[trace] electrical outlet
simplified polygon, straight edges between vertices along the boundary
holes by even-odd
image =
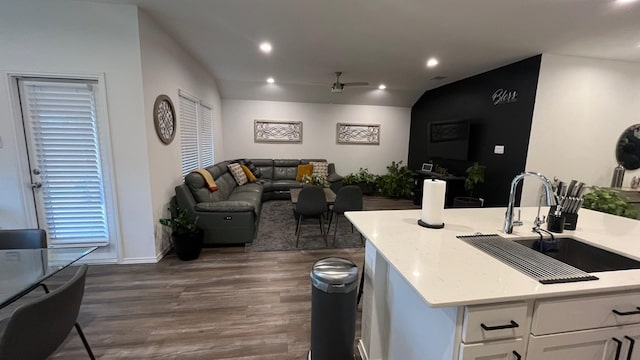
[[[504,145],[495,145],[494,150],[494,154],[504,154],[505,147],[504,146]]]

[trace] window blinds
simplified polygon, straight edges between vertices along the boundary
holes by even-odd
[[[55,245],[86,244],[108,244],[109,238],[98,131],[94,87],[92,82],[44,82],[24,80],[22,84],[21,96],[25,126],[29,136],[29,156],[32,169],[36,168],[34,179],[43,185],[33,193],[36,199],[39,222],[45,220],[50,244]]]
[[[190,172],[195,169],[209,166],[214,164],[213,122],[213,118],[212,107],[203,103],[196,98],[180,90],[179,95],[179,124],[181,143],[182,165],[182,175],[185,176]]]

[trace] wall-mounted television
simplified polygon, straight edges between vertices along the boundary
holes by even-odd
[[[428,128],[427,152],[429,157],[434,158],[438,158],[468,161],[470,126],[470,120],[451,120],[449,121],[440,121],[430,122]]]

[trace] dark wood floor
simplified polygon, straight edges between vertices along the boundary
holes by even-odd
[[[199,260],[184,263],[170,253],[157,264],[121,265],[90,265],[79,321],[98,359],[198,359],[271,360],[305,359],[309,347],[310,329],[311,287],[308,275],[312,265],[318,259],[329,256],[337,256],[351,259],[361,268],[364,256],[364,248],[355,249],[273,252],[245,252],[244,247],[204,248]],[[87,359],[86,353],[78,336],[73,330],[66,342],[54,355],[54,359]],[[392,209],[415,208],[409,201],[367,197],[365,201],[365,209]],[[61,282],[73,272],[69,269],[51,282]]]

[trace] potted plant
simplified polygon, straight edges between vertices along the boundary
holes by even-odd
[[[172,202],[169,208],[171,214],[171,218],[163,218],[159,219],[159,223],[172,229],[171,238],[177,257],[185,261],[197,259],[201,251],[203,239],[202,232],[197,226],[197,218],[190,217],[187,211],[179,207],[173,202]]]
[[[325,176],[317,175],[303,175],[301,183],[302,182],[303,186],[315,186],[328,187],[329,185],[327,178]]]
[[[370,195],[374,193],[377,180],[378,176],[369,172],[367,168],[360,168],[357,173],[352,173],[344,177],[343,183],[346,185],[358,185],[361,189],[363,194]]]
[[[638,218],[638,210],[631,204],[616,190],[592,186],[589,193],[588,193],[583,196],[583,207],[589,209],[634,219]]]
[[[377,187],[380,194],[387,197],[398,198],[411,198],[414,178],[414,173],[406,166],[402,165],[402,161],[397,162],[392,161],[391,165],[387,166],[388,173],[378,177],[377,183]]]
[[[466,208],[473,207],[482,207],[483,203],[482,199],[474,197],[474,190],[476,186],[480,183],[484,183],[486,166],[482,165],[475,161],[472,166],[468,167],[466,170],[467,176],[464,183],[465,190],[467,190],[469,197],[458,197],[454,198],[453,207],[462,207]]]

